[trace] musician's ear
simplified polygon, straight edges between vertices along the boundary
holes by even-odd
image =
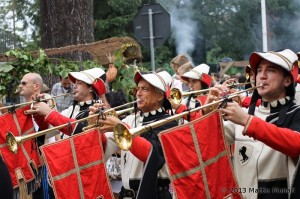
[[[284,86],[287,87],[292,83],[292,78],[289,76],[285,78],[284,82]]]

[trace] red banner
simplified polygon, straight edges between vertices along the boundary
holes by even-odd
[[[104,156],[101,137],[101,133],[96,129],[91,129],[90,131],[84,132],[56,142],[40,147],[43,156],[50,175],[50,179],[52,183],[55,195],[57,199],[63,199],[67,198],[78,199],[102,198],[109,199],[113,197],[106,172]]]
[[[18,181],[18,176],[23,178],[26,183],[36,178],[34,172],[37,172],[38,168],[41,164],[36,143],[31,140],[25,142],[19,145],[16,155],[11,151],[9,149],[6,143],[6,136],[7,132],[11,132],[15,136],[26,135],[30,134],[34,132],[32,117],[29,115],[25,115],[24,111],[29,109],[29,106],[24,106],[13,111],[0,116],[0,154],[4,160],[9,170],[14,188],[16,188],[19,186]]]
[[[220,114],[217,112],[198,119],[185,125],[162,132],[159,136],[163,149],[169,171],[172,184],[174,188],[174,193],[177,198],[182,199],[198,198],[201,199],[205,198],[209,199],[219,198],[217,199],[228,198],[242,198],[237,185],[233,171],[232,165],[227,151]]]

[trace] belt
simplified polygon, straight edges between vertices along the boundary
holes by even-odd
[[[120,193],[120,198],[130,198],[134,199],[136,195],[136,192],[138,192],[132,189],[125,189],[123,186]]]

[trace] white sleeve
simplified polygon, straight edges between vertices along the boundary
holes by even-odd
[[[104,152],[105,150],[105,161],[107,161],[111,156],[111,155],[119,150],[119,148],[116,144],[114,140],[114,136],[113,132],[106,132],[105,134],[106,140],[107,138],[106,146],[103,147],[105,147]]]

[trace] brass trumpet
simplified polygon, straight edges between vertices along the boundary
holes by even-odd
[[[48,129],[31,134],[27,135],[15,136],[10,132],[7,132],[6,137],[6,142],[9,148],[13,153],[17,153],[18,147],[18,145],[24,142],[29,140],[46,134],[53,131],[58,130],[67,126],[81,122],[88,120],[89,121],[90,120],[97,122],[97,120],[99,116],[99,114],[94,114],[84,118],[68,123],[57,126],[50,129]],[[118,109],[133,103],[135,103],[138,101],[135,101],[113,108],[107,110],[107,114],[111,114],[120,115],[126,112],[133,110],[135,108],[130,108],[118,111],[115,111],[115,109]],[[91,127],[85,130],[95,127],[99,125],[96,125]]]
[[[210,89],[205,89],[193,91],[185,92],[182,93],[178,88],[172,88],[171,91],[169,100],[175,104],[180,104],[182,102],[182,98],[186,96],[193,95],[193,94],[200,95],[202,93],[206,93],[210,91]],[[250,82],[247,82],[243,83],[234,83],[226,86],[229,88],[233,88],[245,85],[250,84]]]
[[[28,105],[36,102],[43,102],[48,101],[50,100],[52,105],[50,105],[50,107],[51,109],[55,107],[56,105],[55,101],[53,100],[56,98],[64,96],[70,95],[70,93],[65,93],[67,94],[56,95],[58,96],[52,96],[48,94],[44,96],[46,97],[44,99],[38,98],[34,100],[31,101],[18,104],[12,105],[1,107],[0,106],[0,111],[4,109],[7,109],[17,107]]]
[[[101,114],[103,114],[103,119],[105,119],[105,117],[109,115],[112,116],[116,116],[116,117],[121,115],[127,112],[132,112],[130,111],[134,110],[134,107],[131,107],[129,108],[117,111],[113,110],[114,109],[109,109],[105,111]],[[88,118],[88,123],[89,125],[85,127],[83,127],[83,131],[85,131],[92,128],[99,126],[98,122],[98,118],[94,117],[89,119]],[[99,115],[100,117],[102,116],[100,115]]]
[[[131,102],[112,108],[108,109],[102,112],[100,112],[102,110],[97,111],[97,113],[99,113],[99,117],[103,117],[100,119],[105,120],[107,116],[116,116],[116,117],[121,115],[127,112],[129,112],[133,110],[135,108],[133,107],[122,110],[116,111],[116,109],[119,109],[127,106],[138,102],[140,100],[136,100],[136,101]],[[85,127],[83,127],[83,131],[85,131],[92,128],[99,126],[98,122],[98,118],[92,118],[88,120],[88,123],[89,125]]]
[[[24,142],[38,137],[46,134],[53,131],[58,130],[69,125],[75,124],[81,122],[82,122],[90,118],[98,116],[98,115],[94,114],[96,115],[91,115],[85,118],[80,119],[75,121],[57,126],[50,129],[48,129],[31,134],[27,135],[15,136],[10,132],[7,132],[6,137],[6,142],[9,148],[13,153],[17,153],[18,147],[18,145]]]
[[[117,124],[114,128],[113,133],[114,131],[114,138],[117,145],[123,150],[129,150],[132,144],[132,139],[137,136],[153,128],[155,128],[170,122],[172,121],[183,117],[190,113],[194,112],[213,106],[217,105],[223,102],[227,99],[231,99],[237,97],[239,97],[239,94],[253,90],[258,88],[262,86],[257,86],[228,95],[225,99],[221,99],[211,103],[202,106],[191,110],[187,112],[183,112],[169,117],[159,121],[156,121],[147,125],[131,129],[128,129],[127,126],[122,123]],[[217,110],[216,108],[215,111]]]

